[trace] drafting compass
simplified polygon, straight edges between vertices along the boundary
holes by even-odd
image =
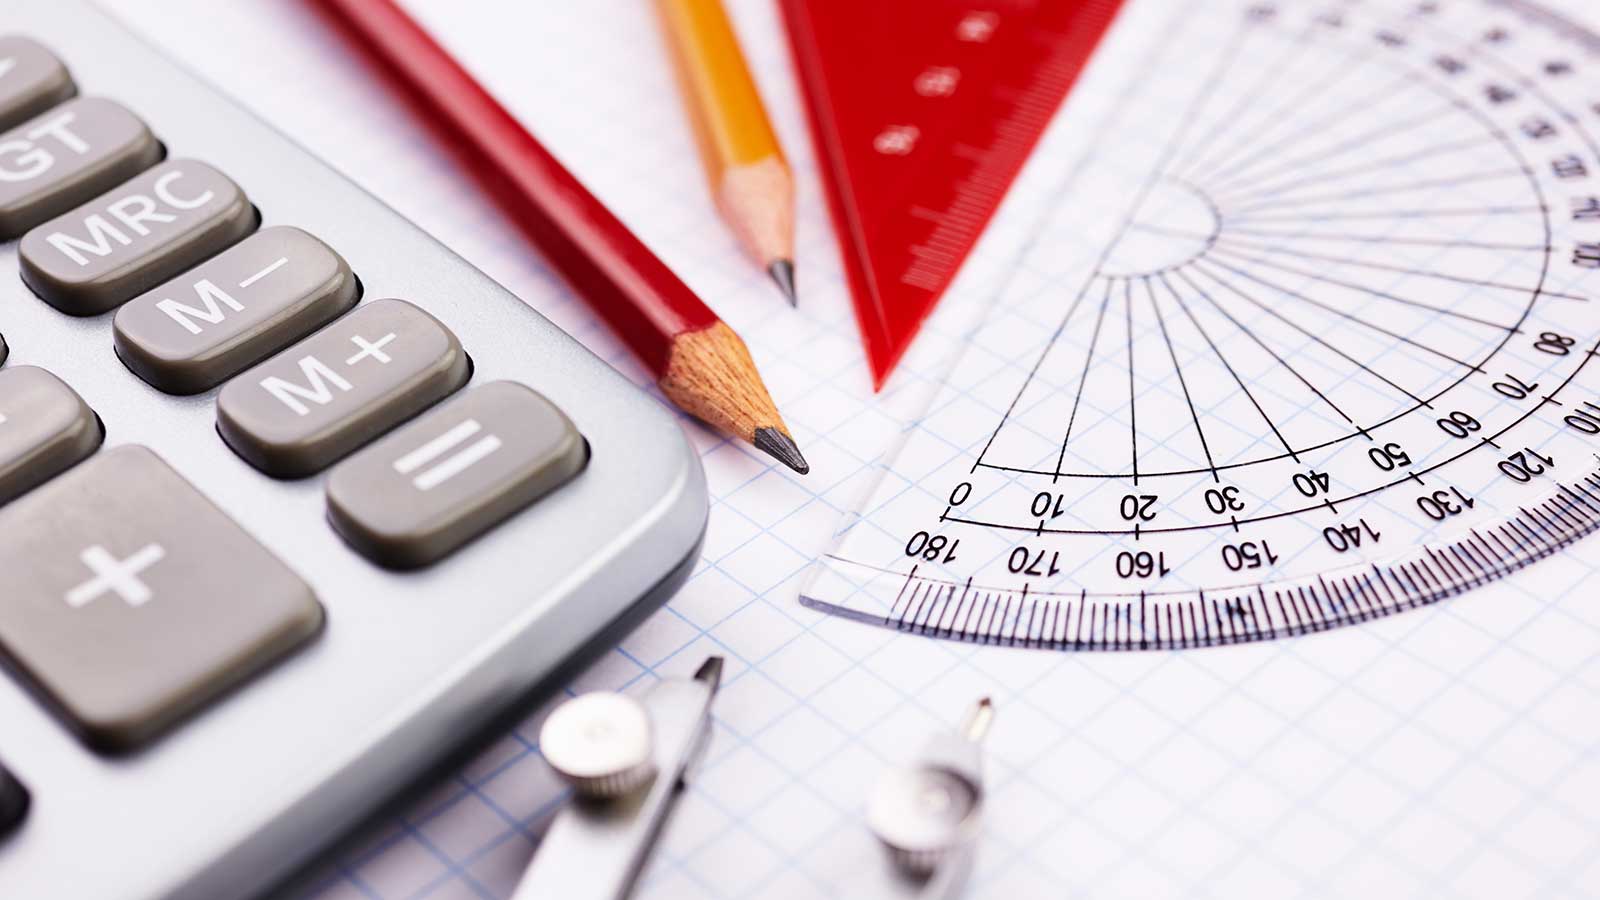
[[[915,896],[923,900],[944,900],[958,896],[970,871],[983,805],[981,742],[991,723],[994,709],[988,697],[975,704],[958,733],[939,733],[929,740],[914,764],[888,772],[877,784],[868,807],[868,825],[886,848],[895,867],[903,875],[921,885]]]
[[[515,900],[618,900],[629,896],[686,778],[703,753],[709,735],[710,705],[719,687],[723,659],[710,656],[690,679],[668,679],[658,684],[640,701],[618,693],[600,692],[579,696],[558,707],[547,719],[540,736],[541,751],[553,769],[574,788],[575,798],[556,815],[514,896]]]

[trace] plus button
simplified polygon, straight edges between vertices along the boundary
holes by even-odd
[[[153,595],[149,587],[138,577],[143,571],[165,557],[165,550],[160,544],[148,544],[125,559],[119,561],[102,545],[92,545],[80,552],[80,560],[94,573],[92,577],[69,590],[64,597],[65,603],[74,608],[81,608],[109,591],[115,593],[129,606],[138,607],[149,601]]]

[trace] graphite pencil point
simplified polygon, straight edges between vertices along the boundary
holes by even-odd
[[[788,435],[774,428],[764,427],[755,430],[752,444],[782,462],[798,473],[806,475],[809,471],[809,466],[793,439]]]
[[[787,259],[780,259],[772,262],[768,267],[768,271],[774,281],[778,285],[791,307],[798,307],[797,294],[795,286],[795,278],[794,263]]]

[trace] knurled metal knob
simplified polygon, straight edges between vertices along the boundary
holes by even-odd
[[[635,791],[655,774],[653,731],[648,712],[640,702],[623,694],[611,692],[593,692],[570,699],[556,708],[545,721],[540,734],[540,749],[551,768],[581,796],[600,799],[617,797]]]

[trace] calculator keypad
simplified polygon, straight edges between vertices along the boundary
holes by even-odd
[[[79,462],[94,452],[102,442],[103,432],[95,414],[72,388],[44,369],[30,366],[0,369],[0,506]]]
[[[350,458],[333,470],[327,485],[329,520],[348,543],[380,565],[405,569],[429,565],[571,479],[587,464],[586,442],[564,414],[540,394],[515,382],[499,381],[480,386],[426,414]]]
[[[472,362],[451,329],[412,303],[385,298],[358,306],[362,284],[334,247],[297,228],[280,224],[257,231],[260,215],[241,187],[207,162],[173,158],[136,114],[105,98],[81,98],[61,62],[30,39],[0,37],[0,241],[22,236],[17,254],[22,281],[44,301],[67,315],[93,316],[115,310],[109,348],[139,379],[167,394],[197,394],[217,387],[216,430],[240,458],[272,477],[307,477],[354,453],[331,473],[325,489],[329,521],[345,541],[379,566],[410,569],[434,563],[578,475],[588,461],[588,444],[560,410],[526,386],[497,381],[450,400],[471,378]],[[326,615],[310,587],[149,448],[126,444],[97,453],[106,436],[98,416],[66,382],[39,367],[0,368],[0,666],[25,679],[91,747],[114,752],[139,748],[218,695],[314,637]],[[0,835],[23,814],[27,793],[0,768]]]
[[[231,179],[205,163],[179,159],[163,163],[110,192],[29,231],[20,242],[21,277],[42,298],[69,315],[101,314],[168,280],[245,237],[255,228],[255,213],[244,193]]]
[[[72,100],[0,135],[0,239],[16,238],[30,228],[95,197],[158,163],[163,149],[144,123],[122,106],[106,99],[90,97]]]
[[[190,394],[205,391],[351,309],[357,301],[357,281],[344,260],[325,244],[296,227],[276,226],[261,230],[186,273],[118,308],[114,321],[114,342],[117,353],[129,368],[154,387],[171,394]]]
[[[55,55],[34,40],[17,35],[0,36],[0,129],[8,129],[76,95],[76,87],[67,69]]]
[[[268,474],[293,478],[314,473],[462,387],[470,375],[470,362],[455,336],[433,317],[404,300],[382,299],[367,304],[225,385],[218,399],[218,430],[241,457]]]
[[[0,648],[15,670],[29,677],[93,746],[124,751],[144,743],[205,701],[317,633],[323,622],[323,610],[306,584],[150,450],[128,444],[107,451],[0,510],[0,571],[7,572],[7,589],[0,597]]]

